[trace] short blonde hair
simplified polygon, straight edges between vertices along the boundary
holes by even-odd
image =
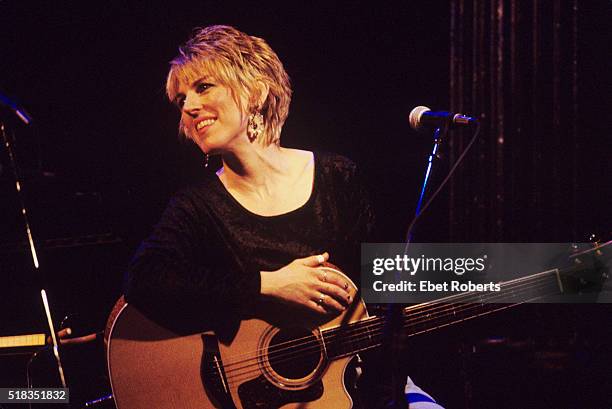
[[[292,93],[289,78],[278,56],[263,39],[248,35],[230,26],[217,25],[196,29],[189,40],[179,48],[179,55],[170,62],[170,69],[166,84],[167,97],[172,101],[177,97],[179,84],[190,84],[199,79],[203,73],[209,75],[222,84],[229,87],[236,102],[242,111],[248,114],[260,111],[264,118],[264,131],[260,141],[265,145],[279,144],[281,129],[287,117]],[[265,101],[261,101],[261,82],[267,86],[268,94]],[[248,98],[248,107],[242,106],[240,95]]]

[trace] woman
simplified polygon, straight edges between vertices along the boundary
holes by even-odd
[[[167,95],[181,109],[180,132],[195,143],[206,155],[220,155],[223,166],[200,185],[183,191],[174,197],[154,232],[141,246],[129,269],[126,291],[128,301],[157,316],[174,323],[178,315],[186,326],[215,324],[218,319],[241,318],[260,299],[275,299],[295,308],[326,314],[342,311],[351,301],[346,282],[334,274],[324,275],[315,268],[329,259],[355,277],[359,267],[359,244],[371,230],[372,214],[363,190],[358,182],[354,164],[342,157],[280,147],[281,130],[287,116],[291,93],[289,79],[279,59],[263,39],[249,36],[229,26],[211,26],[197,31],[172,62],[167,82]],[[196,310],[201,318],[191,319]]]
[[[223,165],[216,173],[209,172],[201,184],[182,191],[173,198],[151,236],[143,242],[129,268],[125,291],[127,302],[174,330],[190,332],[211,329],[221,332],[226,328],[234,328],[264,300],[285,304],[288,317],[301,310],[324,317],[340,313],[353,301],[348,284],[342,276],[316,269],[329,259],[357,281],[360,266],[359,255],[360,243],[366,241],[373,224],[372,212],[354,164],[341,156],[283,148],[280,144],[281,130],[287,116],[291,95],[289,79],[279,59],[264,40],[250,36],[228,26],[211,26],[197,31],[179,50],[179,55],[172,61],[167,81],[167,95],[181,111],[179,132],[195,143],[206,156],[219,155]]]

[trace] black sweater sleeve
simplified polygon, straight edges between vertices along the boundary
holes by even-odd
[[[233,261],[222,241],[215,231],[213,218],[197,197],[187,191],[174,196],[153,232],[141,245],[131,262],[127,272],[124,291],[127,301],[161,323],[174,329],[207,329],[217,326],[221,318],[225,320],[249,310],[260,294],[260,275],[258,271],[249,272]]]

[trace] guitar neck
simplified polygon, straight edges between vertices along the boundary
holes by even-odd
[[[558,270],[554,269],[500,284],[500,290],[495,292],[468,292],[450,296],[437,300],[411,306],[403,309],[401,324],[409,337],[427,333],[444,327],[471,319],[517,306],[532,301],[563,292],[563,287]],[[382,345],[387,321],[387,317],[371,317],[364,320],[344,326],[327,329],[323,331],[323,338],[328,358],[335,359],[378,347]]]

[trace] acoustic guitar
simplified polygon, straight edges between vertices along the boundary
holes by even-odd
[[[243,320],[230,339],[211,332],[181,335],[159,325],[133,306],[120,299],[109,319],[107,327],[107,360],[113,395],[118,409],[189,409],[236,408],[337,409],[352,408],[353,401],[344,384],[344,372],[355,353],[382,346],[385,317],[368,316],[363,300],[357,299],[347,310],[332,319],[288,314],[286,308],[263,308],[256,318]],[[426,303],[410,306],[403,310],[403,323],[409,337],[425,333],[456,323],[506,309],[553,294],[581,291],[588,285],[600,287],[608,273],[598,260],[612,241],[588,251],[572,256],[574,266],[562,270],[556,269],[501,283],[501,291],[493,293],[468,292]],[[351,295],[357,294],[357,287],[340,271],[329,264],[321,269],[341,275],[349,282]],[[516,303],[495,303],[497,297],[516,297]],[[584,279],[585,272],[591,275]]]

